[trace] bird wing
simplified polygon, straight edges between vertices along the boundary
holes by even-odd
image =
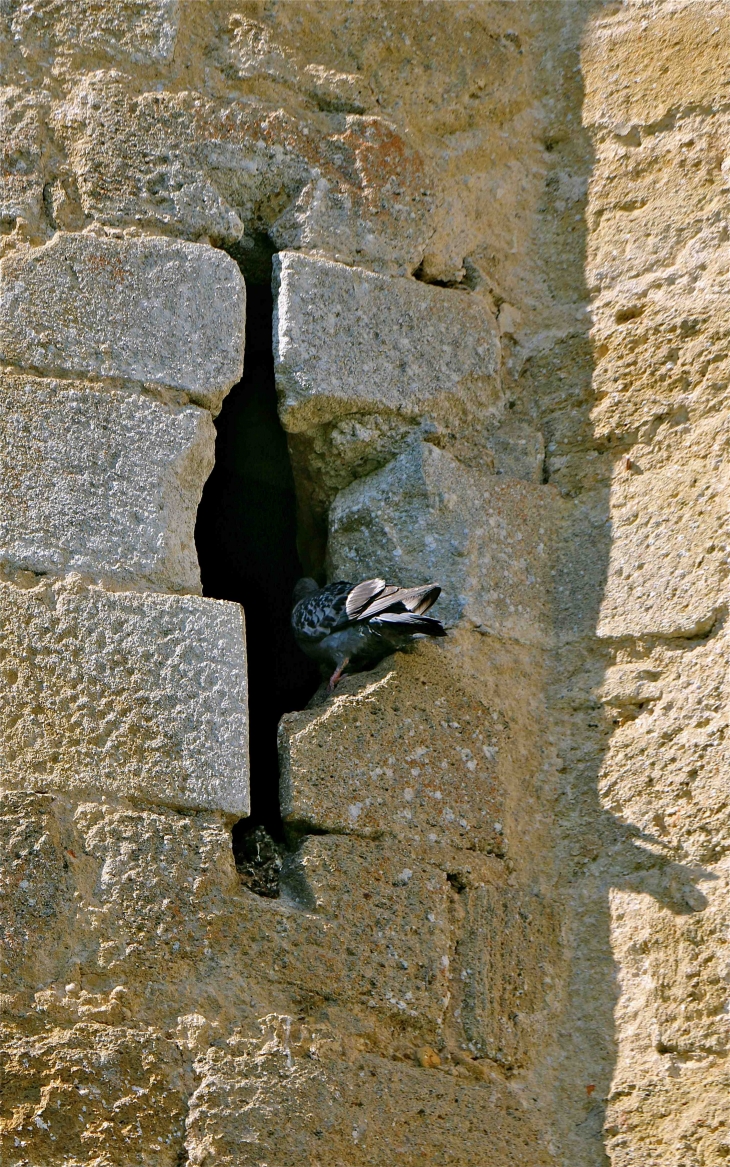
[[[370,603],[365,605],[356,618],[361,621],[370,620],[381,613],[391,610],[398,612],[412,612],[422,616],[435,602],[441,592],[441,588],[437,585],[426,585],[413,588],[385,587]]]
[[[350,590],[346,602],[346,612],[350,619],[357,619],[372,600],[381,594],[386,587],[385,581],[379,578],[373,578],[359,583]]]
[[[370,621],[370,625],[394,631],[400,630],[410,635],[414,635],[419,633],[432,636],[445,636],[446,632],[442,625],[437,619],[414,612],[385,612]]]

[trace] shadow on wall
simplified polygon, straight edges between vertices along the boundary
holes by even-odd
[[[649,1125],[654,1120],[642,1111],[642,1068],[636,1065],[629,1127],[621,1127],[621,1083],[615,1084],[619,1050],[616,1020],[621,989],[611,900],[622,892],[650,897],[674,918],[702,913],[708,901],[696,885],[709,875],[701,866],[681,861],[682,849],[631,823],[631,810],[622,813],[616,795],[607,796],[621,763],[612,750],[613,737],[625,723],[649,711],[630,694],[625,706],[606,700],[607,683],[619,665],[637,679],[651,654],[663,646],[660,638],[599,634],[599,615],[605,597],[614,538],[609,507],[612,481],[626,470],[626,453],[637,436],[595,426],[597,346],[587,313],[568,335],[527,359],[519,374],[518,397],[529,403],[544,430],[547,477],[571,503],[558,542],[552,619],[557,646],[550,658],[546,699],[554,762],[549,795],[553,795],[555,906],[562,915],[565,962],[554,1048],[535,1072],[542,1082],[550,1081],[555,1135],[564,1162],[589,1167],[611,1163],[628,1164],[643,1141],[620,1150],[621,1136],[633,1123]],[[587,201],[570,200],[571,184],[587,186],[595,172],[596,158],[588,132],[581,127],[584,92],[576,81],[566,119],[576,130],[545,141],[550,158],[538,238],[534,241],[556,298],[578,306],[591,300],[585,274],[588,263]],[[697,639],[672,642],[672,648],[691,653],[718,630],[716,625]],[[586,6],[582,31],[602,15],[603,5]],[[650,1006],[634,1024],[653,1025]],[[648,915],[637,928],[636,943],[646,934]],[[657,1038],[653,1049],[660,1055],[671,1051]]]
[[[512,388],[517,403],[543,431],[547,450],[546,477],[569,501],[569,514],[558,537],[553,616],[557,645],[551,655],[546,700],[554,763],[544,798],[553,806],[553,894],[556,916],[562,919],[565,961],[552,1049],[539,1051],[535,1090],[549,1094],[554,1140],[565,1163],[590,1167],[606,1164],[605,1114],[617,1066],[616,1011],[619,1000],[618,968],[612,947],[611,896],[620,892],[648,896],[674,917],[692,916],[703,911],[707,901],[696,885],[707,873],[680,858],[661,838],[636,827],[600,794],[615,733],[641,708],[613,706],[599,695],[617,663],[638,667],[656,645],[626,636],[597,636],[599,614],[606,590],[612,541],[609,507],[611,481],[634,437],[598,430],[594,424],[596,356],[583,306],[588,302],[586,200],[579,196],[597,166],[591,142],[581,123],[583,96],[576,57],[565,53],[565,106],[558,131],[545,134],[546,180],[532,247],[557,302],[572,307],[574,324],[560,337],[526,359]],[[242,602],[246,615],[249,660],[253,815],[240,832],[260,822],[280,838],[276,726],[282,713],[304,706],[318,684],[318,674],[298,651],[289,631],[290,590],[301,571],[296,548],[296,503],[286,440],[277,418],[271,335],[271,298],[267,272],[260,282],[248,278],[247,361],[243,380],[227,398],[219,418],[216,465],[203,495],[196,534],[205,595]],[[585,4],[583,26],[600,17],[604,4]],[[702,641],[675,645],[691,653]],[[537,869],[545,857],[533,857]]]
[[[272,298],[269,269],[260,283],[247,278],[246,354],[243,379],[230,392],[216,421],[217,434],[215,467],[204,489],[195,532],[204,595],[241,603],[245,611],[249,684],[250,748],[252,814],[234,829],[234,852],[244,832],[262,823],[274,838],[281,838],[276,731],[281,714],[303,707],[319,684],[319,674],[295,644],[289,622],[293,585],[302,573],[296,546],[296,502],[286,439],[277,415],[272,346]]]

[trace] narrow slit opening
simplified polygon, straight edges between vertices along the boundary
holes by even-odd
[[[269,280],[258,282],[247,279],[246,352],[243,379],[231,390],[216,421],[216,464],[203,492],[196,525],[196,541],[204,596],[241,603],[246,616],[250,751],[251,815],[233,827],[233,848],[236,861],[251,889],[263,895],[278,895],[278,850],[284,838],[279,801],[279,775],[276,737],[278,721],[284,713],[304,707],[320,683],[318,671],[299,650],[289,626],[293,585],[302,573],[298,552],[295,490],[286,437],[278,419],[272,344],[272,294]]]

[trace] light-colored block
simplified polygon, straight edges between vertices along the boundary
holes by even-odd
[[[540,1035],[546,1001],[545,969],[558,955],[558,926],[554,915],[541,895],[524,896],[495,882],[483,881],[464,890],[462,900],[465,916],[459,954],[464,973],[461,979],[461,1019],[470,1048],[502,1067],[513,1069],[529,1063]]]
[[[448,976],[450,941],[449,916],[451,886],[439,861],[443,856],[432,847],[416,848],[388,839],[385,843],[333,835],[307,837],[298,851],[286,861],[282,874],[282,890],[286,902],[294,901],[320,918],[301,929],[299,951],[290,953],[288,964],[301,988],[315,995],[326,983],[331,1000],[374,1011],[374,1016],[419,1018],[437,1026],[443,1023],[448,1002]]]
[[[274,346],[281,419],[286,429],[298,432],[351,413],[389,411],[412,417],[424,414],[443,418],[465,408],[482,414],[501,405],[499,374],[500,345],[495,321],[477,295],[427,285],[412,279],[386,276],[293,252],[283,252],[275,259],[275,280],[279,289],[274,325]]]
[[[121,239],[59,233],[45,247],[16,249],[0,262],[0,360],[48,373],[60,372],[128,379],[166,386],[186,392],[192,400],[216,412],[227,392],[242,373],[245,323],[245,284],[236,264],[229,256],[208,246],[158,238]]]
[[[612,484],[610,506],[612,535],[605,586],[598,622],[598,635],[610,637],[653,635],[674,637],[689,636],[708,630],[730,595],[728,557],[727,487],[724,477],[702,463],[686,463],[638,474],[619,469]]]
[[[281,811],[286,822],[299,828],[338,833],[350,832],[377,837],[385,834],[402,838],[407,848],[421,839],[501,855],[505,848],[504,803],[498,770],[503,742],[500,714],[489,705],[483,681],[478,696],[464,682],[462,658],[426,645],[420,651],[388,658],[373,671],[343,680],[332,702],[283,716],[279,728]]]
[[[485,475],[466,469],[450,455],[429,444],[419,443],[375,474],[354,482],[338,495],[331,509],[328,550],[330,578],[352,580],[378,575],[403,585],[436,582],[444,591],[433,612],[449,625],[464,621],[490,633],[533,644],[545,643],[549,636],[550,602],[550,536],[559,513],[557,492],[551,487]]]
[[[177,1149],[185,1135],[185,1060],[176,1043],[149,1026],[86,1023],[56,1027],[27,1036],[3,1027],[3,1123],[0,1129],[0,1160],[5,1167],[20,1167],[24,1164],[91,1164],[95,1162],[138,1163],[154,1161],[161,1167],[175,1167]]]
[[[189,1100],[186,1146],[190,1164],[200,1167],[214,1161],[217,1167],[257,1167],[262,1163],[293,1167],[309,1162],[365,1167],[394,1161],[406,1165],[430,1163],[451,1167],[510,1167],[517,1162],[543,1167],[555,1161],[543,1147],[535,1119],[509,1081],[487,1071],[482,1079],[465,1072],[463,1077],[433,1068],[373,1055],[360,1037],[364,1052],[352,1040],[352,1052],[340,1060],[329,1052],[337,1046],[329,1031],[311,1033],[291,1017],[270,1015],[261,1040],[233,1041],[208,1049],[195,1064],[201,1083]]]
[[[113,3],[100,3],[96,0],[75,0],[74,4],[13,5],[10,25],[15,40],[29,46],[40,40],[46,49],[51,45],[66,56],[76,52],[88,61],[98,57],[144,65],[166,63],[172,59],[180,18],[180,0],[117,0]]]
[[[248,814],[247,708],[243,612],[239,605],[191,596],[108,592],[71,583],[25,591],[8,584],[0,585],[0,786],[11,789],[84,791],[125,796],[174,806],[216,809],[238,814]]]
[[[196,513],[205,480],[213,467],[215,431],[208,412],[194,406],[170,407],[135,392],[101,391],[92,385],[7,375],[0,380],[0,560],[37,573],[74,571],[110,580],[139,582],[169,591],[200,591],[200,578],[194,539]]]

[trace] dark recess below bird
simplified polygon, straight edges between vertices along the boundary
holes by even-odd
[[[439,597],[442,588],[433,584],[405,588],[374,578],[355,584],[339,580],[320,589],[313,579],[303,578],[295,585],[292,626],[297,643],[308,656],[318,663],[323,672],[330,674],[328,691],[332,692],[343,674],[369,669],[390,653],[403,649],[417,639],[426,636],[441,637],[447,634],[438,619],[425,615]]]

